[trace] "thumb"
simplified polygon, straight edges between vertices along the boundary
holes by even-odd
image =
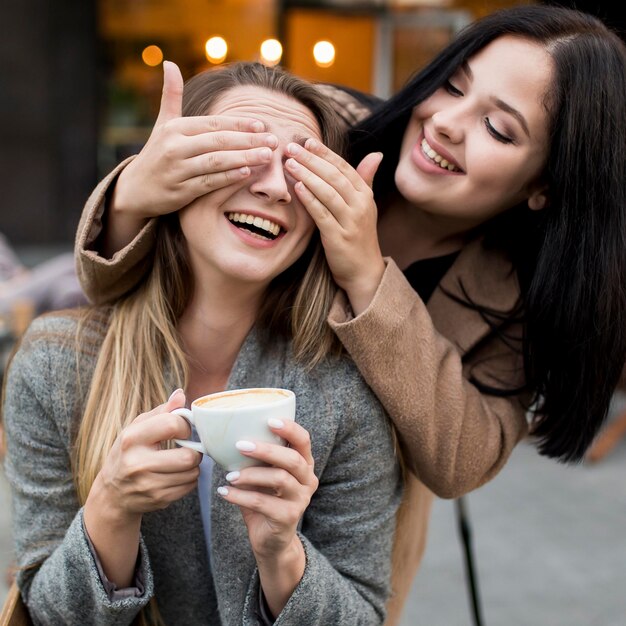
[[[156,124],[162,124],[172,119],[182,116],[183,79],[179,68],[175,63],[168,61],[163,61],[163,86],[161,102]]]
[[[170,396],[166,402],[145,413],[140,414],[134,421],[137,422],[141,422],[159,414],[172,412],[174,409],[184,407],[186,399],[185,392],[181,389],[176,389]]]
[[[356,171],[370,188],[372,187],[374,177],[383,158],[383,153],[379,152],[375,152],[366,155],[356,168]]]

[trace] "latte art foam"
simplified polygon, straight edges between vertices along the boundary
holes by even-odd
[[[219,396],[199,399],[195,404],[200,407],[209,409],[214,408],[230,408],[234,409],[243,407],[254,406],[261,406],[285,400],[288,396],[280,392],[244,391],[238,391],[232,394],[226,394]]]

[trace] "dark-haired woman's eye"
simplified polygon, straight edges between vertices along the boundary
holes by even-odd
[[[513,143],[513,139],[502,134],[494,128],[490,121],[488,117],[484,117],[484,122],[488,132],[498,141],[505,144],[509,144]]]
[[[449,94],[457,97],[461,97],[464,95],[462,91],[457,88],[448,80],[443,85],[445,89]]]

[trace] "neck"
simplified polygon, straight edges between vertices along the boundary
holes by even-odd
[[[423,211],[397,195],[385,208],[380,217],[378,224],[379,238],[383,255],[392,257],[400,269],[404,270],[415,261],[442,256],[460,250],[468,240],[470,235],[467,231],[455,232],[446,221]]]
[[[256,320],[261,299],[265,289],[260,289],[258,285],[243,285],[225,279],[218,285],[200,281],[188,306],[179,321],[178,327],[183,345],[188,356],[189,373],[188,400],[192,400],[201,395],[223,390],[226,386],[231,371],[241,347]]]

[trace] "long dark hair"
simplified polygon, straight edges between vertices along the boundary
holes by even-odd
[[[525,206],[516,206],[484,226],[485,244],[506,250],[520,279],[524,329],[523,350],[527,388],[533,392],[534,431],[541,454],[567,461],[580,460],[607,415],[609,404],[626,358],[626,48],[621,39],[597,18],[578,11],[554,6],[530,5],[501,10],[467,26],[427,67],[412,78],[403,89],[350,132],[350,161],[357,164],[368,152],[381,151],[386,155],[374,181],[381,212],[397,191],[393,181],[402,139],[413,107],[435,92],[463,63],[496,38],[510,33],[542,44],[554,61],[554,76],[546,101],[551,142],[544,177],[549,189],[549,206],[542,211],[531,211]],[[503,396],[506,389],[486,390]]]

